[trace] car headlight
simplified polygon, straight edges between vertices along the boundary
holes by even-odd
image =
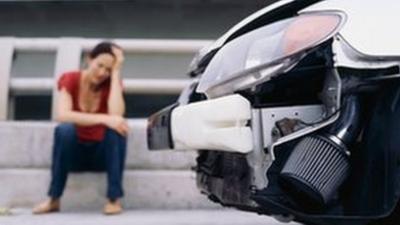
[[[327,12],[317,12],[301,14],[291,18],[279,21],[252,31],[226,44],[213,58],[201,78],[197,91],[205,93],[209,98],[213,98],[232,93],[236,91],[248,88],[266,81],[275,75],[283,73],[294,67],[305,55],[306,51],[320,44],[334,36],[340,29],[345,21],[345,15],[337,11],[331,11]]]

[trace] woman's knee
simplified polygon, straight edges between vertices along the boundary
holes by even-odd
[[[113,146],[117,146],[116,145],[123,151],[125,151],[126,147],[126,142],[127,138],[126,137],[121,135],[117,132],[111,129],[107,129],[106,132],[105,137],[106,141],[110,143],[111,142]]]
[[[76,129],[74,124],[68,123],[62,123],[58,125],[57,126],[55,129],[55,139],[58,141],[70,141],[75,139],[76,137]]]
[[[126,137],[120,134],[114,130],[109,128],[107,128],[106,131],[105,138],[116,140],[126,140]]]
[[[58,125],[55,129],[54,133],[53,150],[53,161],[57,161],[57,163],[55,164],[61,165],[60,163],[67,165],[66,163],[70,161],[70,157],[75,147],[76,149],[77,138],[75,126],[74,124],[64,123]]]

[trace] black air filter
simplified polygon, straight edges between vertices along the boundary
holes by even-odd
[[[300,199],[307,202],[306,204],[322,206],[328,203],[332,198],[339,187],[348,176],[350,167],[348,157],[344,148],[338,145],[328,138],[323,136],[309,136],[300,141],[296,146],[290,156],[282,170],[280,176],[280,180],[283,184],[282,187],[295,199]]]

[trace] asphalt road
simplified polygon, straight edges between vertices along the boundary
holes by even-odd
[[[98,212],[92,211],[72,211],[42,215],[32,215],[29,209],[13,209],[11,215],[6,215],[0,216],[0,225],[48,225],[52,224],[59,225],[76,225],[80,224],[91,225],[120,225],[124,224],[128,225],[284,225],[300,225],[297,223],[280,223],[270,217],[244,212],[233,210],[172,210],[168,211],[142,210],[129,210],[120,215],[108,216],[102,215],[100,209]]]

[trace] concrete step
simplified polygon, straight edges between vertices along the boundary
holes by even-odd
[[[194,172],[188,171],[176,171],[170,170],[166,171],[154,170],[149,171],[141,170],[126,170],[124,176],[124,186],[125,196],[123,200],[125,208],[138,209],[192,209],[219,208],[219,206],[209,201],[206,196],[201,195],[195,184],[195,176]],[[0,169],[1,190],[0,193],[0,206],[7,207],[31,207],[35,204],[47,198],[46,194],[48,189],[50,173],[49,170],[41,169]],[[71,174],[68,180],[66,189],[62,199],[62,210],[75,209],[100,209],[105,202],[106,184],[106,177],[104,173],[82,173],[78,174]]]
[[[49,122],[21,122],[0,122],[0,168],[48,168],[51,163],[51,156],[53,136],[53,130],[57,123]],[[194,166],[196,152],[163,151],[151,152],[147,149],[146,120],[144,119],[129,120],[130,131],[128,137],[128,141],[126,165],[127,168],[136,169],[188,169]]]
[[[49,214],[40,216],[32,215],[29,209],[13,209],[11,215],[0,217],[0,224],[5,225],[19,225],[23,224],[36,225],[48,225],[52,224],[63,225],[120,225],[204,225],[289,225],[301,225],[297,223],[282,223],[275,220],[271,217],[258,215],[254,213],[245,212],[234,210],[166,210],[125,210],[123,214],[116,216],[105,216],[101,214],[99,210],[87,212],[78,211]]]

